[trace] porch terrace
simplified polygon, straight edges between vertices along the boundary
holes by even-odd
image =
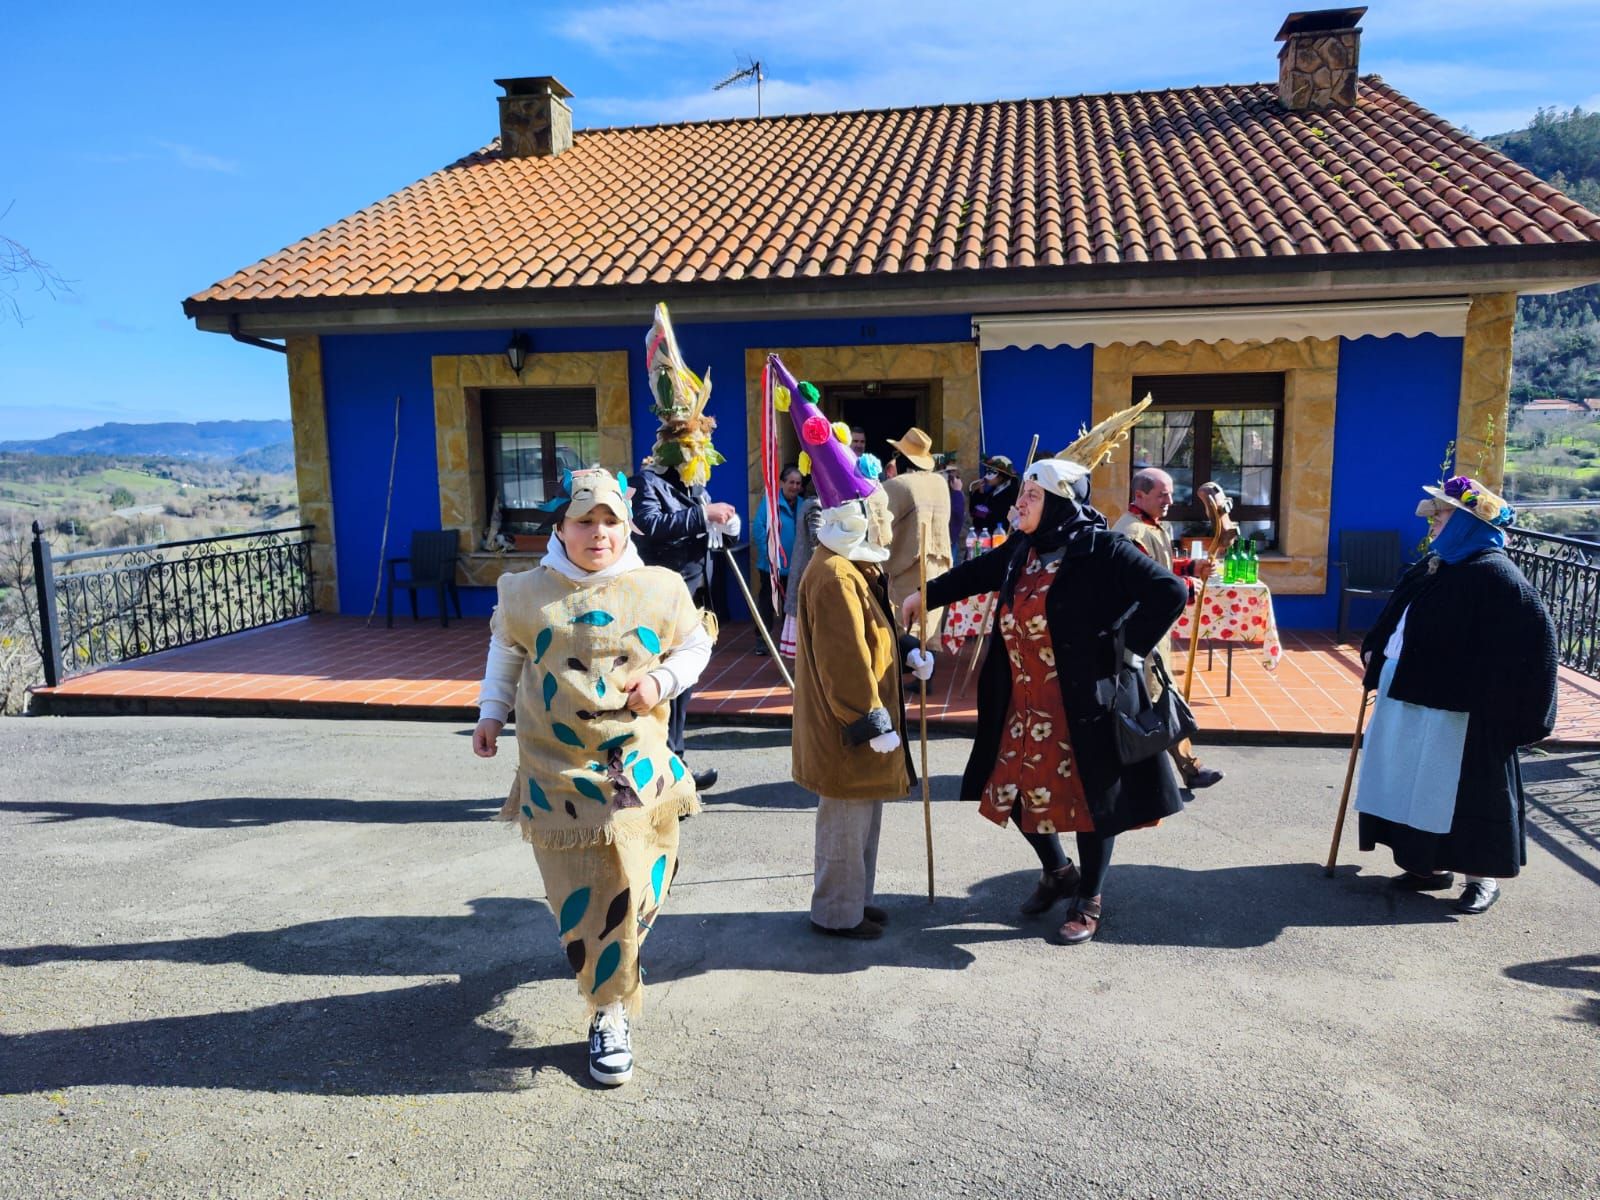
[[[433,623],[402,623],[390,630],[354,617],[315,615],[167,651],[81,675],[33,693],[33,711],[60,715],[122,713],[416,719],[472,721],[488,635],[488,620],[468,617],[443,628]],[[1235,654],[1231,695],[1226,693],[1226,658],[1200,652],[1191,701],[1202,727],[1200,742],[1349,744],[1360,694],[1357,650],[1337,642],[1331,632],[1283,630],[1283,655],[1276,671],[1268,672],[1260,655],[1243,646]],[[752,625],[728,625],[690,706],[693,720],[723,724],[784,725],[793,713],[788,692],[771,660],[753,654],[758,639]],[[1561,668],[1558,726],[1550,744],[1572,747],[1600,746],[1600,682]],[[975,722],[974,683],[963,656],[942,655],[929,699],[929,722],[936,729],[959,730]],[[1186,655],[1176,654],[1180,682]]]

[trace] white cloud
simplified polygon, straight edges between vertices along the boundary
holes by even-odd
[[[168,153],[179,164],[190,169],[232,174],[238,172],[239,164],[237,160],[223,158],[197,149],[186,144],[163,141],[155,143]]]
[[[111,165],[123,165],[141,162],[163,161],[173,163],[188,169],[227,174],[237,173],[240,165],[237,160],[224,158],[198,149],[188,144],[152,139],[151,144],[158,150],[106,151],[91,151],[79,153],[78,157],[85,161]]]
[[[576,111],[580,124],[669,121],[755,115],[755,97],[744,89],[710,90],[747,55],[762,60],[768,78],[762,96],[766,113],[819,111],[1276,80],[1276,32],[1291,6],[1279,0],[1242,0],[1204,10],[1187,0],[1142,0],[1136,7],[1081,0],[1013,0],[990,17],[956,0],[820,0],[782,5],[741,0],[617,0],[570,15],[559,32],[611,59],[627,82],[610,95],[579,96]],[[1578,50],[1600,35],[1600,5],[1592,0],[1408,0],[1375,7],[1364,20],[1364,70],[1378,70],[1398,89],[1458,121],[1472,123],[1491,113],[1531,113],[1536,106],[1592,90],[1591,56]]]

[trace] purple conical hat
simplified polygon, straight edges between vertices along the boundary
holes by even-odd
[[[848,428],[832,426],[818,407],[818,392],[811,383],[798,383],[776,355],[769,355],[768,362],[774,378],[774,406],[789,413],[804,455],[800,469],[813,477],[820,507],[828,509],[869,496],[874,489],[874,483],[858,474],[856,457],[848,447]]]

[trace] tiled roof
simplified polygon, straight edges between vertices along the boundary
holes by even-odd
[[[1597,247],[1600,218],[1491,148],[1465,135],[1373,77],[1366,77],[1357,107],[1321,113],[1289,113],[1265,84],[579,131],[570,150],[551,158],[501,159],[496,143],[223,280],[190,300],[189,310],[374,301],[564,289],[801,278],[911,281],[943,271],[984,283],[1027,269],[1138,268],[1139,264],[1296,260],[1352,253],[1461,252],[1493,247]]]

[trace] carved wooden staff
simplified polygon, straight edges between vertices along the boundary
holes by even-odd
[[[1215,571],[1215,565],[1238,538],[1238,528],[1230,516],[1225,494],[1216,482],[1208,482],[1195,491],[1213,524],[1213,533],[1208,544],[1208,556]],[[1199,631],[1203,615],[1208,578],[1202,578],[1195,605],[1189,633],[1189,652],[1183,688],[1183,698],[1187,704],[1191,694],[1199,642]]]
[[[1373,692],[1364,688],[1358,713],[1356,727],[1347,764],[1347,768],[1325,871],[1325,875],[1332,877],[1335,873],[1338,853],[1354,776],[1358,753],[1361,743],[1365,717]]]

